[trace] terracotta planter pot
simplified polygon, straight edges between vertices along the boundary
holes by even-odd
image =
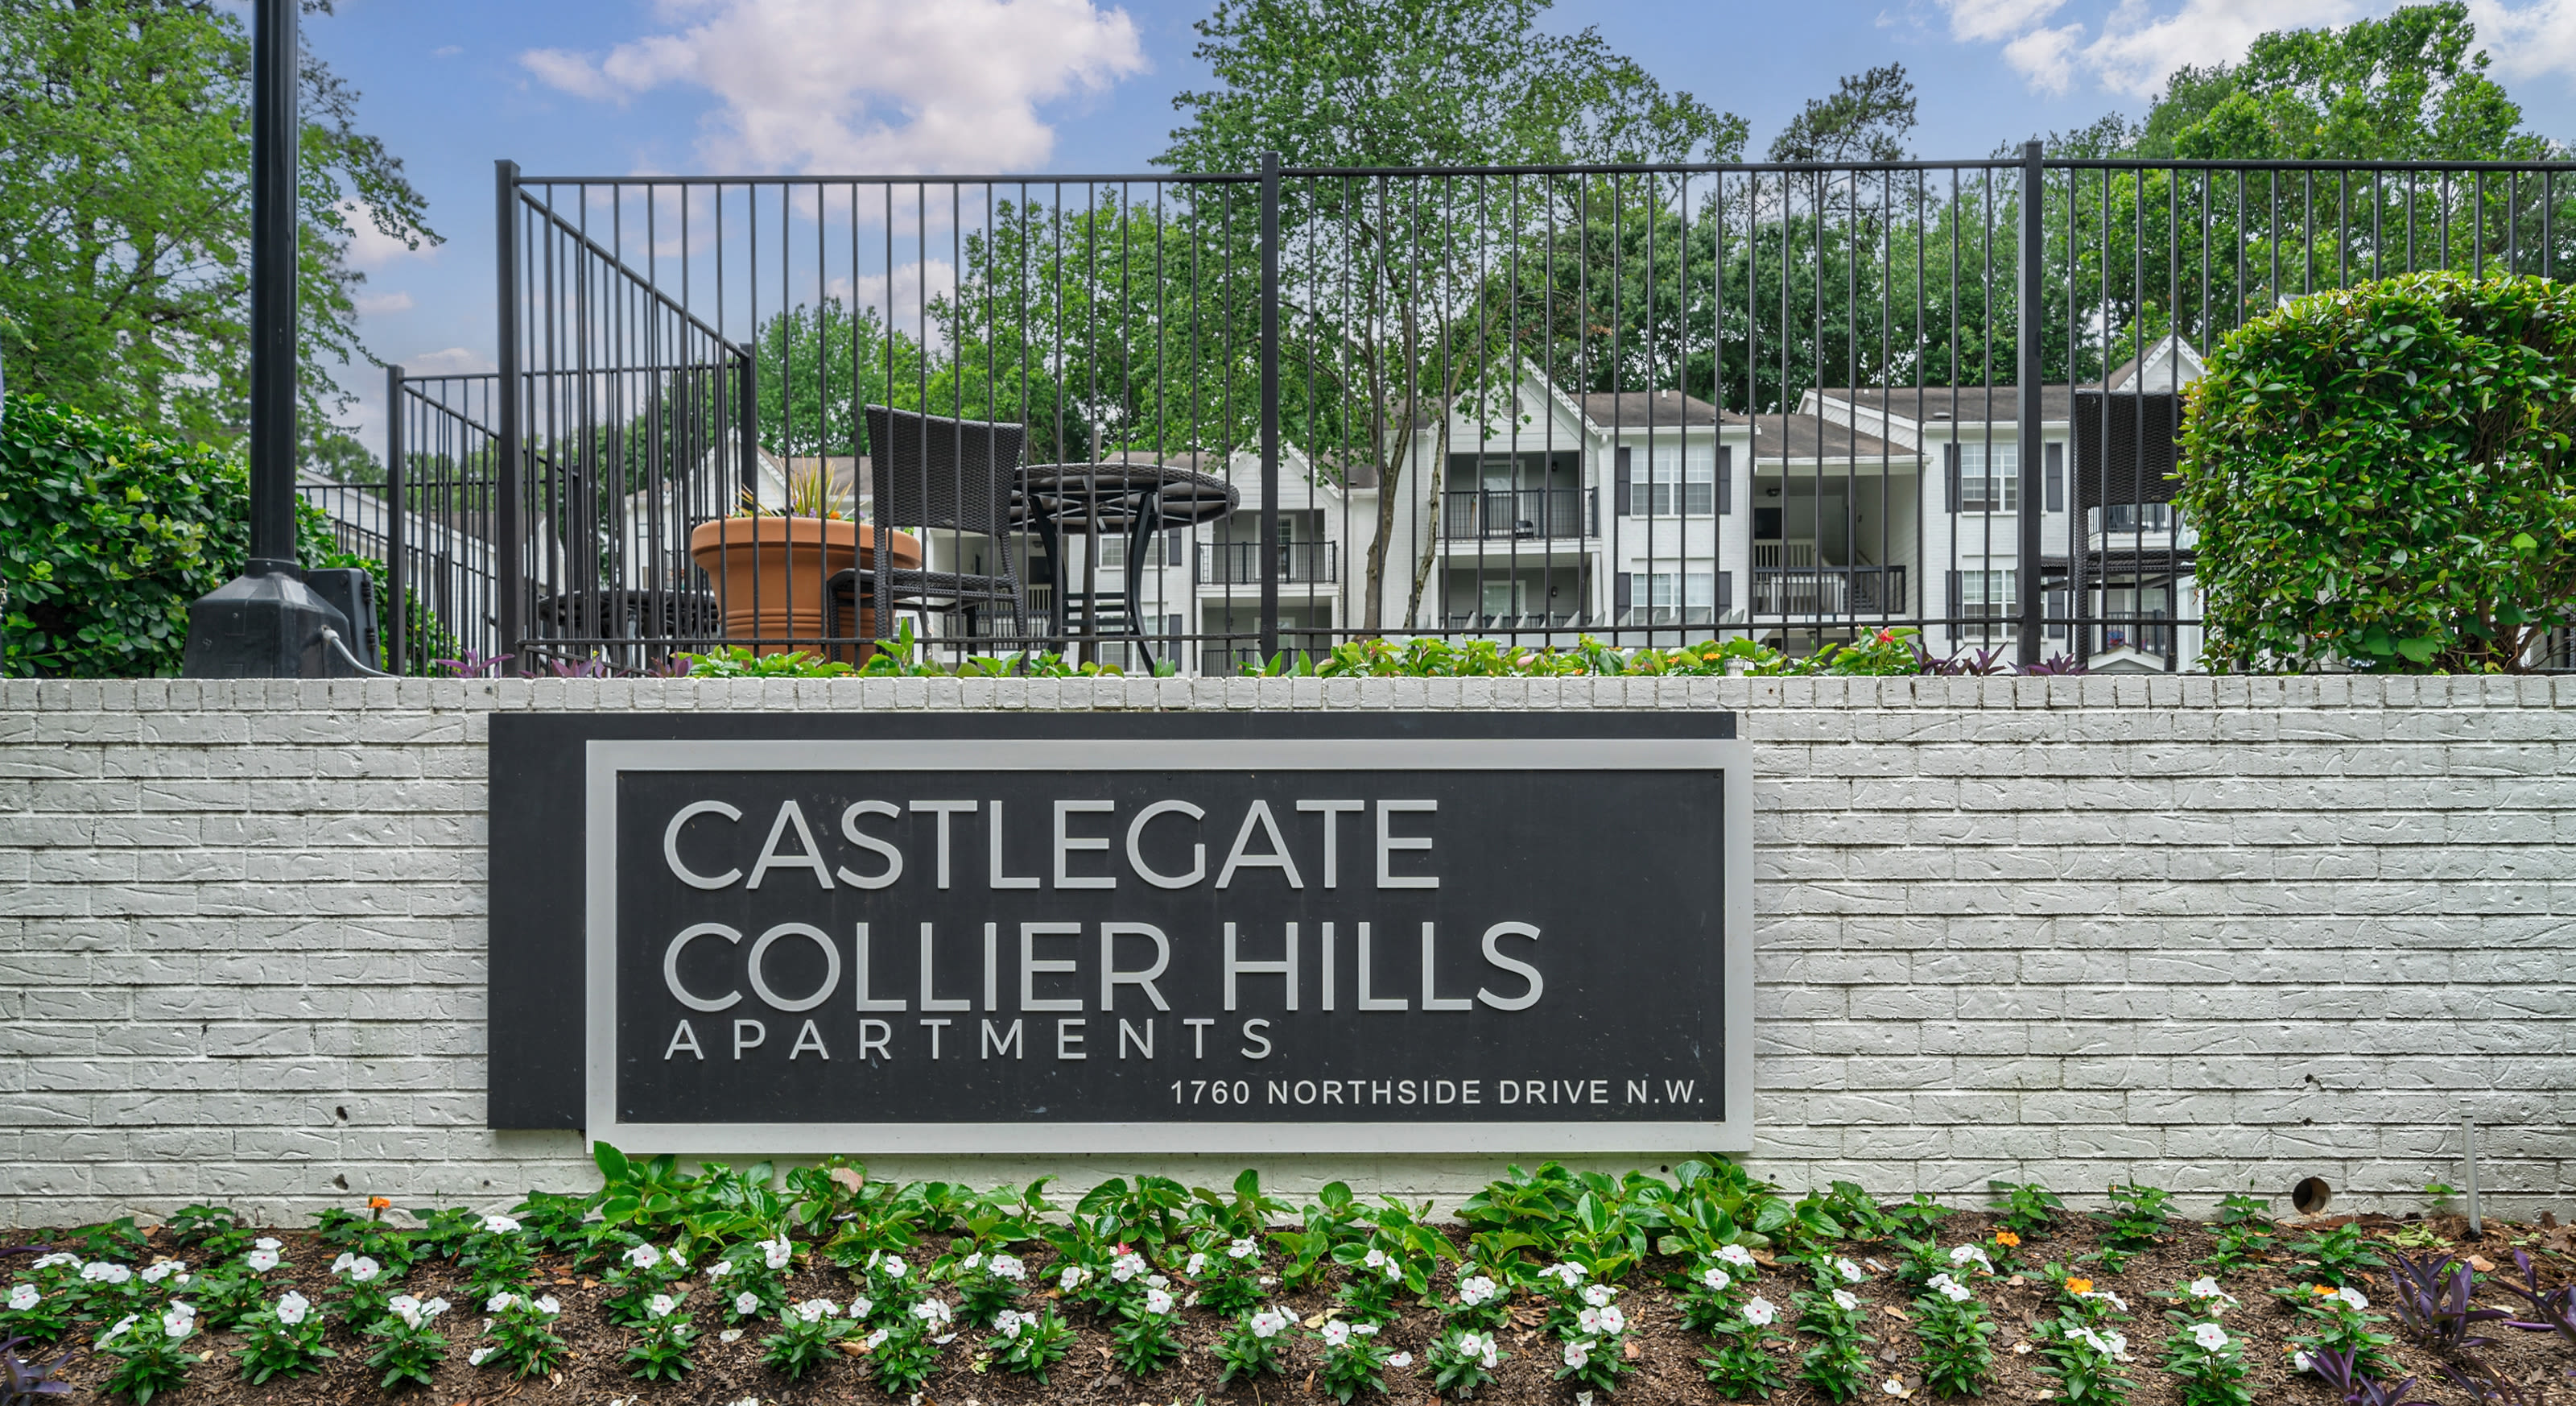
[[[800,646],[778,642],[783,637],[813,639],[825,633],[825,583],[842,570],[875,566],[875,527],[845,520],[767,515],[716,519],[699,524],[690,535],[691,556],[713,585],[727,639],[768,639],[752,647],[761,655],[788,653]],[[889,533],[895,567],[913,569],[922,565],[921,543],[910,535]],[[853,620],[846,611],[839,622],[839,634],[868,636],[877,628],[873,609],[861,609]],[[825,652],[849,662],[863,662],[872,649],[843,647]]]

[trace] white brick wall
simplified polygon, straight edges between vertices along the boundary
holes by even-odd
[[[296,1216],[364,1194],[501,1206],[526,1189],[586,1186],[589,1166],[574,1134],[495,1134],[482,1127],[484,727],[494,709],[1721,708],[1740,710],[1759,759],[1760,1171],[1794,1188],[1846,1176],[1885,1194],[1981,1195],[1987,1177],[2035,1178],[2070,1193],[2133,1177],[2205,1197],[2323,1175],[2351,1203],[2414,1203],[2427,1180],[2460,1181],[2460,1114],[2482,1123],[2483,1178],[2501,1209],[2576,1208],[2576,679],[2100,679],[1705,680],[538,681],[0,683],[0,1224],[42,1224],[219,1199],[264,1216]],[[1338,1175],[1384,1190],[1454,1196],[1497,1170],[1469,1158],[1283,1163],[1268,1178],[1292,1193]],[[1213,1183],[1234,1163],[1048,1160],[1068,1181],[1148,1169]],[[1034,1176],[1031,1164],[880,1161],[879,1171],[996,1183]]]

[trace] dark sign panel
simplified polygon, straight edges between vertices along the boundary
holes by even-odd
[[[511,1043],[547,1047],[536,1080],[594,1136],[640,1151],[1650,1151],[1742,1148],[1749,1141],[1749,844],[1743,747],[1725,716],[1551,715],[956,716],[899,723],[880,715],[670,720],[494,718],[495,1122],[566,1121],[503,1116],[546,1095],[503,1093]],[[505,990],[540,964],[502,949],[511,940],[552,950],[555,985]],[[508,920],[520,877],[535,882],[525,925]],[[550,867],[501,849],[523,841],[552,850]]]

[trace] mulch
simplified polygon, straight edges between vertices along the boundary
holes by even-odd
[[[564,1303],[557,1331],[571,1346],[570,1364],[557,1378],[523,1381],[466,1365],[482,1319],[437,1261],[414,1267],[409,1292],[444,1294],[458,1306],[441,1324],[451,1348],[434,1388],[382,1393],[363,1364],[373,1345],[334,1323],[330,1344],[343,1354],[315,1374],[248,1387],[226,1354],[236,1342],[221,1333],[204,1340],[213,1357],[155,1406],[273,1406],[381,1402],[473,1406],[516,1400],[547,1406],[726,1406],[751,1400],[769,1406],[888,1401],[851,1361],[835,1361],[793,1383],[761,1366],[758,1328],[732,1343],[719,1342],[708,1294],[693,1300],[706,1331],[692,1355],[698,1368],[680,1384],[634,1382],[621,1359],[636,1338],[599,1316],[597,1284],[549,1257],[532,1287]],[[1110,1364],[1107,1327],[1077,1307],[1068,1317],[1080,1336],[1048,1386],[976,1365],[984,1332],[960,1332],[919,1399],[923,1406],[1302,1406],[1330,1400],[1309,1380],[1316,1359],[1311,1344],[1292,1348],[1287,1376],[1220,1387],[1217,1362],[1205,1351],[1221,1325],[1211,1312],[1185,1311],[1185,1356],[1167,1371],[1132,1381]],[[1624,1292],[1635,1364],[1606,1406],[1721,1401],[1697,1364],[1709,1340],[1685,1329],[1655,1275],[1639,1273]],[[2213,1248],[2205,1228],[2184,1224],[2117,1274],[2094,1277],[2131,1304],[2132,1406],[2179,1406],[2180,1392],[2155,1366],[2169,1328],[2151,1291],[2170,1291],[2205,1272],[2195,1264]],[[2297,1328],[2294,1312],[2264,1290],[2291,1282],[2297,1266],[2279,1257],[2222,1279],[2242,1304],[2225,1317],[2231,1332],[2247,1336],[2258,1402],[2331,1406],[2335,1395],[2313,1378],[2292,1375],[2283,1343]],[[1999,1324],[1996,1373],[1983,1399],[2008,1403],[2051,1400],[2055,1384],[2012,1349],[2047,1310],[2052,1287],[2034,1274],[2020,1285],[1984,1280],[1977,1290]],[[2576,1277],[2576,1229],[2490,1223],[2483,1241],[2467,1244],[2461,1220],[2403,1221],[2363,1216],[2365,1231],[2433,1233],[2460,1255],[2482,1254],[2508,1274],[2513,1246],[2530,1251],[2549,1285]],[[1479,1401],[1576,1406],[1575,1392],[1553,1379],[1556,1345],[1534,1324],[1503,1333],[1509,1358]],[[1912,1403],[1931,1399],[1909,1365],[1918,1353],[1902,1294],[1892,1282],[1867,1286],[1883,1373],[1909,1388]],[[2550,1334],[2503,1330],[2480,1358],[2520,1380],[2576,1370],[2576,1353]],[[1385,1330],[1384,1341],[1415,1356],[1416,1367],[1389,1372],[1387,1402],[1424,1406],[1434,1399],[1418,1362],[1439,1321],[1428,1308],[1415,1308]],[[319,1301],[334,1252],[304,1232],[278,1231],[293,1269],[268,1276],[277,1293],[292,1285]],[[2023,1263],[2068,1262],[2095,1247],[2089,1226],[2075,1224],[2021,1247]],[[2441,1404],[2475,1400],[2436,1378],[2432,1356],[2401,1339],[2391,1355],[2422,1380],[2416,1395]],[[791,1277],[791,1298],[849,1298],[850,1278],[827,1264]],[[1990,1218],[1961,1211],[1942,1222],[1942,1244],[1986,1241]],[[1766,1268],[1758,1292],[1783,1306],[1806,1281],[1802,1274]],[[113,1364],[79,1350],[63,1375],[75,1383],[97,1383]],[[1308,1291],[1278,1300],[1303,1319],[1330,1307],[1328,1294]],[[1781,1406],[1808,1406],[1826,1399],[1794,1380],[1770,1399]],[[2283,1240],[2353,1219],[2330,1217],[2295,1223]],[[2481,1302],[2509,1308],[2521,1303],[2498,1287],[2481,1294]],[[2387,1289],[2383,1278],[2365,1287],[2377,1312]],[[1794,1375],[1798,1341],[1784,1347],[1784,1375]],[[1031,1259],[1031,1283],[1047,1283],[1040,1255]],[[1874,1385],[1863,1402],[1898,1400]],[[86,1388],[70,1400],[98,1399]]]

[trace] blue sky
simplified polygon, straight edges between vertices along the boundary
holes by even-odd
[[[338,15],[308,19],[305,42],[362,92],[361,121],[405,161],[446,244],[417,254],[377,239],[361,240],[363,338],[375,354],[420,370],[487,369],[492,346],[493,160],[507,156],[534,173],[608,175],[647,171],[1144,171],[1174,122],[1171,95],[1206,81],[1191,52],[1207,0],[415,0],[339,0]],[[1960,158],[2118,110],[2135,116],[2174,65],[2230,58],[2262,30],[2342,22],[2389,8],[2366,0],[1807,0],[1793,4],[1657,0],[1560,0],[1551,28],[1593,27],[1665,82],[1750,119],[1757,152],[1806,98],[1828,91],[1839,75],[1895,60],[1909,67],[1921,98],[1920,155]],[[2538,130],[2576,140],[2576,0],[2473,4],[2499,74]],[[361,367],[343,378],[363,398],[355,416],[370,446],[379,443],[381,375]]]

